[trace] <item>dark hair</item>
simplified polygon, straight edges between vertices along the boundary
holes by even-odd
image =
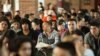
[[[31,23],[28,19],[24,18],[21,20],[21,27],[22,29],[22,24],[28,24],[29,28],[30,31],[31,29]]]
[[[70,21],[75,21],[76,23],[76,19],[68,19],[68,23]]]
[[[35,14],[33,13],[28,14],[31,16]]]
[[[11,22],[14,23],[16,22],[20,23],[20,21],[15,19]]]
[[[20,13],[20,11],[18,10],[15,12]]]
[[[20,22],[21,18],[19,15],[16,15],[14,18],[14,20],[16,20]]]
[[[100,24],[98,20],[91,20],[90,22],[90,26],[93,26],[100,27]]]
[[[2,10],[0,13],[4,16],[4,12]]]
[[[62,25],[64,22],[64,20],[62,18],[60,21],[59,19],[58,25]]]
[[[37,18],[33,18],[35,19],[31,21],[33,22],[37,25],[40,25],[40,20]]]
[[[53,16],[51,15],[47,15],[51,17]]]
[[[97,10],[93,9],[89,10],[92,12],[97,12]]]
[[[1,17],[0,20],[0,24],[3,20],[4,21],[8,24],[8,30],[10,28],[10,24],[8,19],[6,18],[8,17]]]
[[[76,56],[76,52],[75,48],[74,43],[70,42],[63,42],[59,43],[55,46],[61,48],[70,52],[71,56]]]
[[[52,26],[52,20],[48,21],[46,23],[51,26]]]
[[[83,37],[84,40],[84,36],[83,32],[77,29],[72,33]]]
[[[29,14],[25,14],[24,17],[24,18],[28,19],[29,18]]]
[[[35,48],[33,43],[31,39],[28,38],[18,37],[13,40],[12,41],[10,44],[10,51],[17,53],[16,54],[16,56],[19,56],[18,52],[23,43],[29,42],[31,45],[31,49],[32,51],[31,56],[34,56],[34,52]]]
[[[7,16],[12,16],[11,12],[8,12],[4,15]]]

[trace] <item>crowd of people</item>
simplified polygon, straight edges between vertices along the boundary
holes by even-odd
[[[81,9],[77,11],[73,8],[69,10],[67,10],[63,9],[63,8],[58,11],[56,9],[54,5],[50,3],[45,8],[40,2],[39,9],[39,10],[37,14],[32,13],[28,14],[24,14],[26,15],[23,17],[20,15],[20,11],[16,11],[16,15],[12,16],[12,13],[10,12],[5,13],[3,12],[0,13],[0,56],[100,56],[100,5],[98,5],[98,9],[97,10],[93,9],[89,10],[85,9]],[[36,17],[33,15],[37,15],[38,13],[38,16]]]

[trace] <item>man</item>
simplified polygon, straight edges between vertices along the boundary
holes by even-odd
[[[1,40],[1,36],[10,26],[9,20],[5,17],[1,17],[0,20],[0,38]]]
[[[95,55],[96,56],[97,54],[97,52],[100,46],[100,28],[99,30],[100,26],[100,25],[98,21],[93,20],[92,22],[91,20],[90,27],[90,32],[85,35],[85,39],[84,43],[85,41],[85,46],[86,48],[90,48],[94,51]]]
[[[46,51],[47,56],[51,56],[52,50],[52,48],[54,48],[56,44],[60,41],[59,38],[57,31],[53,30],[52,27],[52,23],[50,22],[44,22],[43,25],[43,33],[39,34],[38,39],[37,45],[40,45],[40,43],[44,44],[40,46],[43,46],[39,48],[41,49],[45,48],[45,53]]]
[[[68,30],[69,31],[65,32],[64,36],[73,35],[71,34],[75,31],[73,30],[76,30],[76,20],[74,19],[69,19],[67,25],[68,23]]]
[[[76,52],[74,44],[70,42],[63,42],[58,44],[57,44],[53,51],[53,52],[52,56],[76,56]]]
[[[34,20],[34,15],[35,14],[31,13],[29,15],[29,21],[32,22],[30,21]]]

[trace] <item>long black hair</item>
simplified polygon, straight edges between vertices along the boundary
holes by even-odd
[[[22,24],[28,24],[29,28],[30,31],[31,29],[31,23],[28,19],[24,18],[21,20],[21,30],[22,28]]]

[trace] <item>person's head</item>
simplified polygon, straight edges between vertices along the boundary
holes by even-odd
[[[29,15],[29,19],[32,20],[34,19],[34,13],[30,13]]]
[[[48,15],[47,17],[47,21],[51,21],[52,19],[52,15]]]
[[[71,32],[75,30],[76,28],[76,20],[74,19],[69,19],[68,22],[68,28],[69,32]]]
[[[15,15],[13,19],[14,20],[20,21],[21,19],[22,18],[18,15]]]
[[[4,12],[0,12],[0,17],[3,17],[4,16]]]
[[[40,12],[38,13],[39,19],[42,19],[44,15],[44,13],[42,12]]]
[[[83,46],[83,44],[84,34],[81,32],[83,31],[77,30],[76,29],[72,35],[73,38],[76,38],[76,44],[81,45],[79,46]]]
[[[84,51],[84,47],[83,40],[81,34],[77,33],[75,33],[71,36],[65,36],[62,41],[63,42],[70,42],[74,43],[75,48],[77,55],[83,55]]]
[[[16,38],[12,41],[11,46],[9,50],[15,53],[15,56],[33,56],[34,55],[34,51],[33,48],[34,50],[34,45],[32,41],[33,40],[31,40],[27,38],[19,37],[21,38]],[[13,42],[14,40],[14,44]]]
[[[90,12],[90,16],[92,16],[93,18],[95,10],[96,9],[91,9]]]
[[[99,13],[96,11],[94,12],[94,16],[97,20],[99,16]]]
[[[24,18],[28,19],[29,18],[29,14],[25,14],[24,17]],[[22,19],[23,19],[23,18],[22,17]]]
[[[98,4],[97,7],[98,10],[100,10],[100,4]]]
[[[37,18],[35,18],[31,23],[33,31],[34,30],[39,30],[40,28],[40,20]]]
[[[4,15],[6,16],[8,20],[12,20],[12,16],[11,12],[9,12]]]
[[[78,14],[75,13],[71,14],[71,19],[75,19],[77,15]]]
[[[12,28],[15,30],[21,29],[20,28],[20,22],[16,20],[14,20],[12,24]]]
[[[99,33],[100,28],[99,30],[100,26],[100,25],[98,21],[96,20],[92,20],[90,23],[90,33],[95,36],[98,36],[100,32]]]
[[[76,12],[74,7],[73,9],[72,7],[71,12],[72,14]]]
[[[21,26],[22,30],[30,30],[31,28],[31,23],[27,18],[26,20],[25,18],[21,20]]]
[[[8,29],[10,27],[9,23],[10,24],[8,19],[5,17],[1,17],[0,20],[0,31],[4,31]]]
[[[20,15],[20,11],[18,9],[15,13],[15,15]]]
[[[59,20],[58,25],[57,29],[58,27],[58,31],[66,29],[65,28],[65,24],[64,20],[60,19],[62,20]]]
[[[76,56],[76,52],[74,44],[70,42],[60,42],[62,43],[58,43],[54,49],[53,52],[52,56]]]
[[[52,3],[49,3],[48,6],[49,9],[52,10],[54,8]]]
[[[43,31],[48,32],[50,32],[52,29],[52,22],[50,20],[49,22],[45,22],[42,24],[43,30]]]
[[[81,17],[78,17],[77,20],[77,29],[81,29],[84,25],[85,27],[85,19]]]

